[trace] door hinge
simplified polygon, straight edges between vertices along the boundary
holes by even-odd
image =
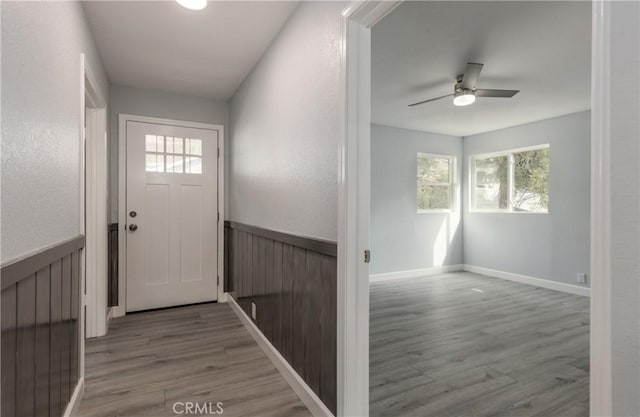
[[[217,151],[217,157],[219,160],[220,156],[220,149],[218,146]]]
[[[366,263],[370,263],[371,257],[371,255],[370,250],[365,250],[364,253],[364,262]]]
[[[220,214],[218,211],[217,216],[217,221],[219,224],[220,220]]]
[[[219,286],[219,274],[217,277],[217,286]]]

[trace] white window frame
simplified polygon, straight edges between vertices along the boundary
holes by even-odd
[[[423,157],[438,159],[447,159],[450,161],[449,166],[449,183],[435,183],[429,184],[435,186],[449,186],[449,209],[418,209],[417,192],[419,185],[416,177],[416,211],[418,214],[441,213],[451,213],[455,210],[456,204],[455,191],[457,188],[457,181],[456,168],[457,164],[456,157],[452,155],[440,154],[417,152],[416,159],[416,165],[418,158]],[[417,166],[416,168],[416,176],[417,174]]]
[[[473,155],[469,157],[469,185],[468,195],[469,207],[468,211],[471,213],[489,213],[514,214],[537,215],[546,215],[550,214],[549,207],[546,212],[542,212],[514,211],[512,206],[514,181],[513,182],[514,170],[514,154],[529,151],[545,149],[550,149],[550,143],[543,144],[511,149],[489,153]],[[475,195],[476,184],[475,165],[475,160],[499,157],[508,156],[508,172],[509,186],[508,195],[509,195],[507,208],[503,209],[480,209],[476,208]]]

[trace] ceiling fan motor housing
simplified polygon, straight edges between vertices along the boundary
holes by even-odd
[[[454,95],[455,97],[463,95],[475,95],[475,87],[474,89],[470,89],[462,88],[459,83],[455,85],[454,90]]]

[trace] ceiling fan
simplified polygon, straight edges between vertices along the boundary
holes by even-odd
[[[468,63],[464,73],[457,76],[457,81],[454,87],[454,93],[409,104],[409,108],[448,97],[453,96],[453,104],[457,106],[466,106],[474,103],[477,97],[511,98],[520,91],[518,90],[482,89],[476,89],[476,83],[483,67],[482,63]]]

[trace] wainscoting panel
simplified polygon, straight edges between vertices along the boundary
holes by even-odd
[[[5,265],[1,266],[2,293],[1,384],[2,416],[36,416],[46,415],[56,417],[63,414],[79,379],[79,363],[80,265],[80,252],[84,246],[84,236],[79,236]]]
[[[252,318],[252,302],[257,307],[254,322],[264,335],[335,415],[336,409],[336,345],[337,247],[335,243],[277,232],[232,222],[225,222],[225,256],[227,260],[225,275],[225,291],[230,292],[248,316]]]
[[[118,306],[119,304],[118,296],[119,292],[118,283],[118,273],[119,275],[118,266],[119,256],[118,239],[119,227],[118,223],[109,224],[108,231],[108,285],[107,283],[108,291],[108,307]]]

